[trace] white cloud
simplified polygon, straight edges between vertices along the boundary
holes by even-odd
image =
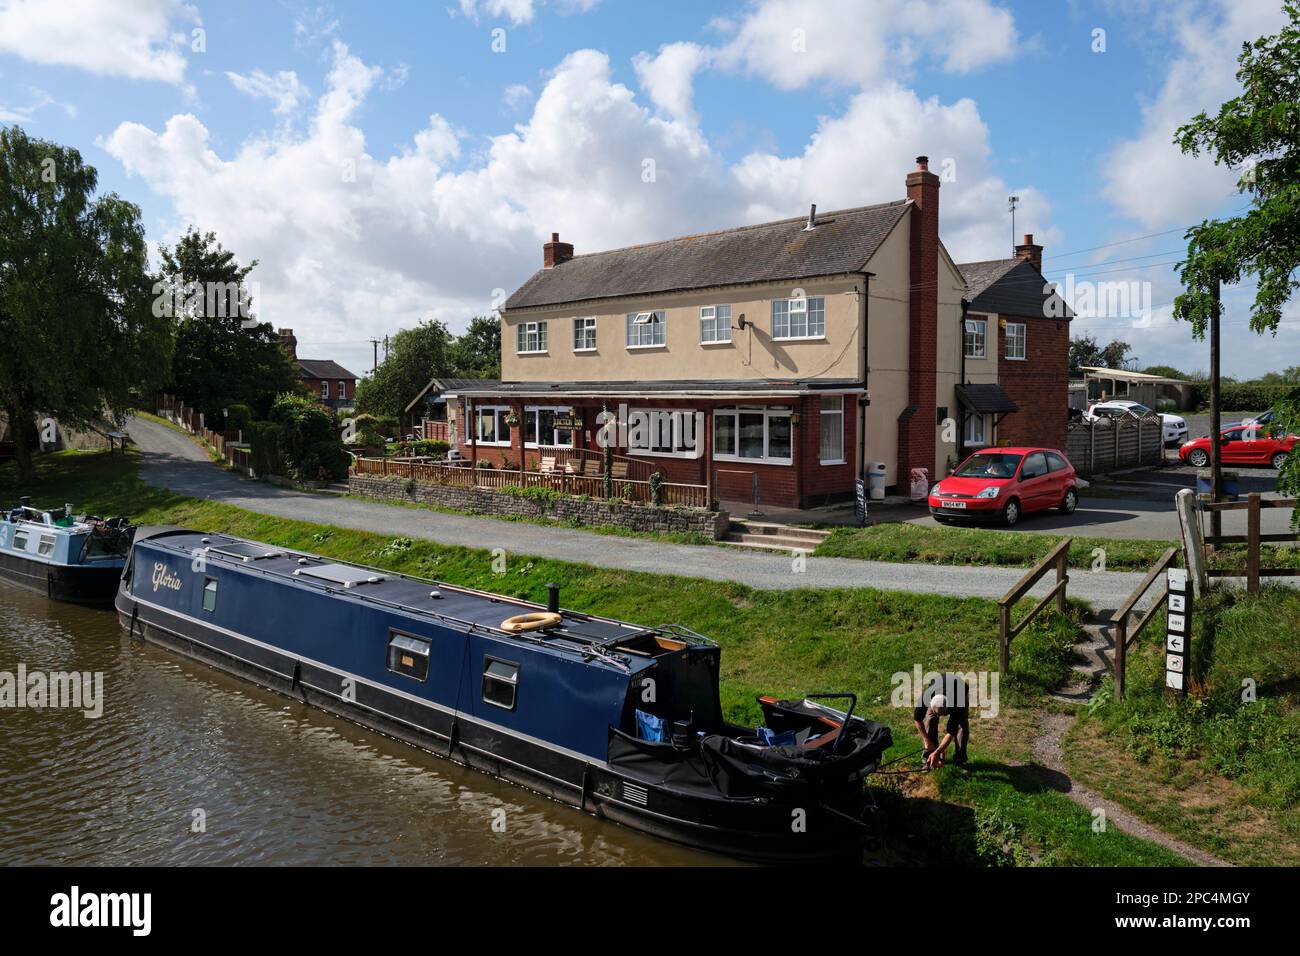
[[[189,48],[191,27],[202,23],[195,8],[178,0],[116,0],[110,4],[93,0],[60,0],[56,4],[43,0],[0,0],[0,50],[36,63],[77,67],[101,75],[158,81],[182,86],[187,62],[182,51]]]
[[[507,19],[514,25],[518,25],[532,22],[539,8],[546,0],[459,0],[460,13],[468,18],[476,20],[483,18],[500,20]],[[599,5],[600,0],[556,0],[555,7],[560,14],[573,14],[589,12]]]
[[[254,70],[247,76],[227,71],[226,76],[237,90],[251,97],[269,99],[274,103],[273,112],[278,115],[287,115],[295,112],[299,104],[308,94],[307,88],[302,84],[295,71],[280,71],[273,76],[259,70]]]
[[[782,89],[796,89],[817,82],[863,87],[906,72],[921,59],[933,59],[947,72],[964,73],[1011,58],[1017,50],[1018,36],[1011,13],[987,0],[876,0],[866,8],[859,0],[754,0],[746,14],[737,21],[720,21],[717,26],[733,35],[718,49],[717,60],[724,67],[757,76]]]
[[[1149,228],[1188,224],[1221,212],[1235,193],[1240,173],[1214,164],[1212,158],[1184,156],[1172,142],[1176,129],[1201,111],[1214,114],[1221,103],[1241,92],[1235,77],[1237,57],[1244,42],[1275,31],[1285,19],[1276,0],[1211,0],[1192,8],[1180,7],[1176,14],[1156,15],[1155,26],[1169,30],[1177,52],[1169,61],[1165,78],[1155,99],[1143,106],[1140,132],[1116,145],[1105,158],[1103,196],[1125,217]]]
[[[710,54],[707,48],[691,42],[677,42],[662,46],[656,56],[643,52],[634,56],[633,63],[641,87],[660,110],[669,116],[684,119],[694,119],[693,98],[693,85],[695,73],[707,65]]]
[[[513,110],[520,109],[533,99],[533,91],[525,84],[510,84],[503,92],[503,99],[507,107]]]
[[[30,101],[24,105],[16,105],[10,108],[0,103],[0,123],[12,123],[29,124],[34,121],[37,113],[46,107],[54,106],[60,109],[70,118],[77,118],[78,111],[75,105],[57,100],[45,91],[29,86],[27,90]]]

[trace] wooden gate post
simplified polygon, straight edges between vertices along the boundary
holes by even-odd
[[[1009,605],[1002,602],[999,606],[999,637],[1000,641],[999,656],[999,674],[1004,677],[1009,673],[1009,651],[1011,620],[1011,609]]]
[[[1248,494],[1247,531],[1247,593],[1258,593],[1260,585],[1260,573],[1261,545],[1260,524],[1261,496],[1257,492]]]

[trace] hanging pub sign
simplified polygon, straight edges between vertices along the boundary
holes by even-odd
[[[1168,568],[1167,573],[1168,599],[1165,674],[1166,688],[1180,696],[1186,696],[1190,665],[1192,598],[1186,569]]]

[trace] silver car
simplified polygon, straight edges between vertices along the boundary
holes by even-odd
[[[1096,420],[1100,418],[1120,418],[1127,414],[1137,415],[1158,414],[1162,423],[1162,438],[1166,447],[1181,445],[1189,438],[1189,430],[1185,419],[1179,416],[1165,413],[1156,413],[1148,407],[1136,401],[1120,399],[1108,401],[1092,405],[1084,417],[1090,420]]]

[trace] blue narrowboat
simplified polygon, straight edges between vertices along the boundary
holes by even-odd
[[[173,528],[149,528],[137,532],[114,605],[128,632],[456,761],[614,821],[702,849],[762,861],[810,861],[861,854],[871,807],[863,782],[892,742],[888,728],[853,715],[853,695],[815,695],[799,700],[759,699],[764,725],[744,728],[723,720],[718,691],[720,648],[681,625],[646,627],[560,608],[558,588],[550,585],[545,605],[322,558],[232,537]],[[848,699],[847,710],[822,702],[833,697]]]
[[[23,503],[0,514],[0,578],[45,594],[52,599],[85,604],[108,604],[112,602],[131,541],[132,528],[124,517],[105,520],[92,516],[73,517],[71,505],[48,510],[31,507],[24,498]]]

